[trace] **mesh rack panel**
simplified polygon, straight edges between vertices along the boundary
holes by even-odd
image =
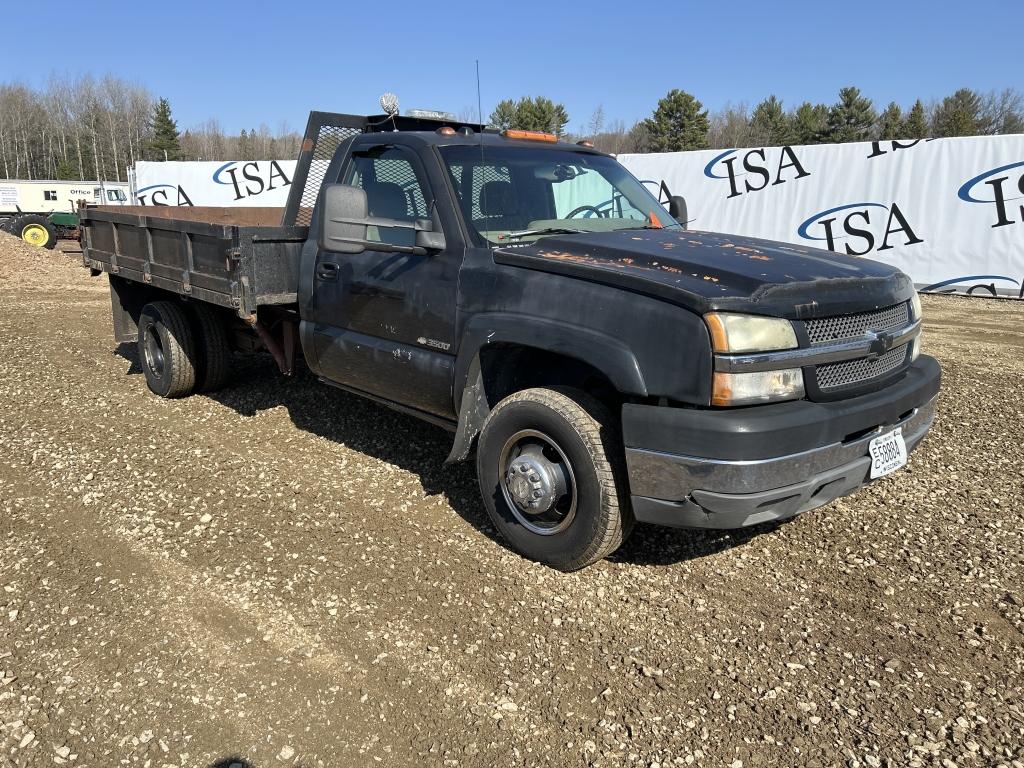
[[[815,371],[818,387],[825,392],[867,382],[885,376],[900,367],[907,359],[909,351],[909,344],[895,348],[877,358],[862,358],[854,360],[819,365]]]
[[[885,331],[902,328],[909,324],[909,312],[907,302],[871,312],[809,320],[804,322],[811,343],[815,344],[861,337],[868,331]]]
[[[312,211],[318,196],[329,165],[338,147],[344,140],[361,132],[359,128],[343,126],[321,125],[311,152],[309,166],[294,220],[295,225],[308,226],[311,221]]]

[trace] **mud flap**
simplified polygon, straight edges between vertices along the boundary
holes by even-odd
[[[444,464],[450,464],[464,461],[470,454],[474,441],[490,411],[480,370],[479,354],[470,365],[460,405],[458,424],[452,448]]]

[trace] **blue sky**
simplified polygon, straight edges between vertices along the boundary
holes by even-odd
[[[40,4],[16,3],[4,9],[5,29],[52,29],[45,47],[37,35],[5,34],[0,79],[40,85],[52,74],[108,73],[139,82],[169,99],[181,129],[215,116],[229,133],[267,123],[275,132],[283,121],[300,130],[310,109],[358,113],[378,113],[377,98],[386,89],[398,94],[402,108],[423,107],[462,112],[476,106],[475,59],[480,61],[485,116],[500,98],[543,94],[567,105],[571,128],[583,129],[597,104],[603,106],[607,122],[621,118],[627,125],[650,114],[660,97],[676,86],[692,92],[713,110],[729,102],[753,104],[773,92],[790,107],[805,99],[832,103],[840,86],[856,84],[879,105],[941,98],[962,85],[982,90],[1023,87],[1024,0],[983,0],[979,2],[834,2],[613,2],[410,3],[397,0],[272,2],[86,2],[58,0]]]

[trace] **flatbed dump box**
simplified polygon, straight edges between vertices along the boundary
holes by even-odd
[[[81,213],[85,264],[91,269],[228,309],[244,319],[252,318],[260,306],[294,305],[297,300],[299,258],[308,234],[308,226],[281,226],[282,208],[122,207],[85,207]]]

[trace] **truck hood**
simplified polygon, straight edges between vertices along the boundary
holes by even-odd
[[[503,246],[493,252],[497,263],[560,274],[619,287],[674,302],[702,314],[709,311],[738,311],[795,319],[802,319],[871,310],[907,300],[914,290],[911,279],[895,267],[879,262],[824,250],[747,237],[676,229],[638,229],[607,232],[548,236],[528,244]]]

